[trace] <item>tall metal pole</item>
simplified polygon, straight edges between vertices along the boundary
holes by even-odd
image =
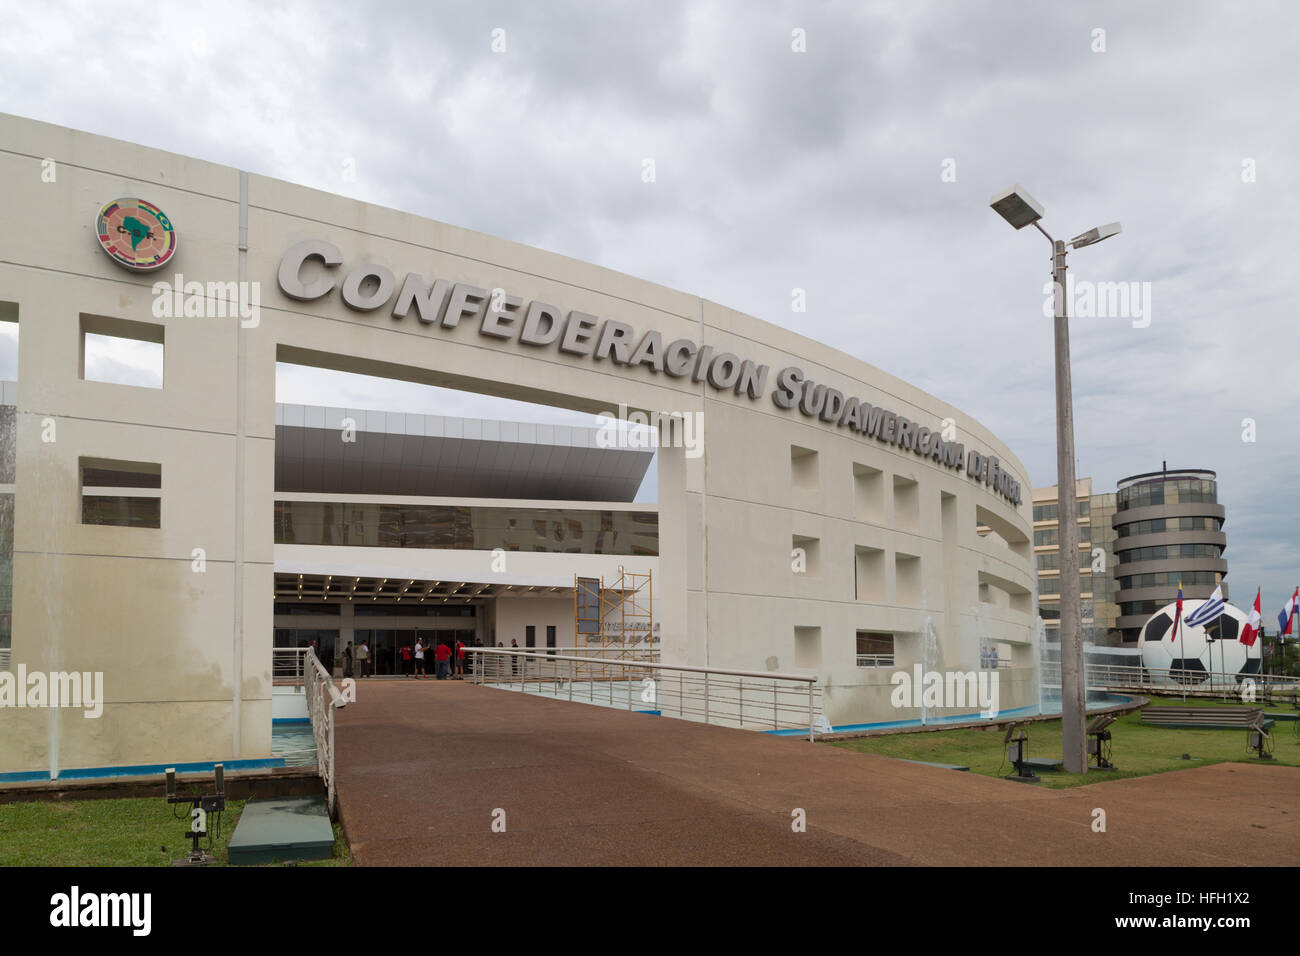
[[[1075,463],[1070,355],[1066,293],[1066,250],[1064,241],[1053,240],[1054,324],[1058,462],[1059,560],[1061,571],[1060,598],[1060,642],[1062,697],[1063,762],[1066,772],[1082,774],[1088,772],[1084,735],[1086,711],[1080,601]]]
[[[1182,668],[1180,669],[1181,677],[1178,679],[1182,687],[1182,697],[1184,704],[1186,701],[1186,688],[1187,684],[1185,646],[1182,638],[1184,626],[1181,613],[1179,616],[1178,631]],[[1180,593],[1181,591],[1181,581],[1180,583]]]

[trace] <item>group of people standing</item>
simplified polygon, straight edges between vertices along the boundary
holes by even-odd
[[[424,643],[418,638],[413,646],[402,647],[404,673],[407,669],[407,664],[413,657],[414,675],[417,680],[429,676],[426,672],[427,660],[431,655],[435,663],[437,679],[462,679],[465,672],[466,647],[461,641],[457,640],[454,647],[444,642],[438,642],[435,647],[433,642]],[[449,673],[453,666],[454,672]]]
[[[423,678],[436,675],[437,679],[461,679],[466,672],[466,646],[461,640],[455,640],[454,644],[417,637],[414,645],[404,645],[399,648],[402,675]],[[343,651],[343,678],[373,676],[372,654],[367,642],[363,640],[355,645],[349,641]],[[473,646],[479,646],[476,639]]]

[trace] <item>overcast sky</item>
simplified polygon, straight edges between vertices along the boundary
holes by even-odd
[[[1042,315],[1050,247],[1035,230],[1014,231],[987,208],[993,193],[1020,182],[1046,207],[1045,228],[1061,239],[1119,219],[1122,235],[1068,256],[1078,282],[1150,283],[1149,311],[1072,321],[1078,473],[1110,491],[1121,476],[1172,466],[1215,469],[1227,515],[1230,597],[1244,608],[1262,584],[1267,624],[1300,578],[1300,522],[1291,485],[1298,466],[1297,280],[1286,263],[1300,196],[1295,165],[1300,12],[1291,3],[1109,3],[645,3],[283,4],[33,3],[0,1],[0,110],[185,154],[374,202],[569,255],[703,296],[821,340],[919,386],[983,421],[1026,463],[1033,486],[1056,480],[1051,321]],[[511,417],[503,404],[417,388],[283,370],[280,400]],[[806,289],[806,312],[792,309],[793,289]],[[520,418],[582,417],[530,409]]]

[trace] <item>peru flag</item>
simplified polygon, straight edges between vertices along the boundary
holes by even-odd
[[[1179,625],[1182,619],[1183,601],[1183,594],[1180,580],[1178,588],[1174,625],[1170,633],[1171,642],[1175,640],[1178,634],[1179,629]]]
[[[1239,638],[1240,642],[1249,647],[1253,646],[1257,636],[1262,618],[1261,611],[1261,593],[1257,588],[1257,596],[1247,622]]]
[[[1281,612],[1278,617],[1279,627],[1279,635],[1291,635],[1293,622],[1296,612],[1298,603],[1300,603],[1300,588],[1297,588]]]

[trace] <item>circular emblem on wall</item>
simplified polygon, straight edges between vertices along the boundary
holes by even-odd
[[[120,198],[107,203],[97,215],[96,232],[100,245],[109,256],[124,267],[138,271],[150,271],[161,267],[171,259],[177,249],[177,236],[169,219],[158,207],[141,199]]]

